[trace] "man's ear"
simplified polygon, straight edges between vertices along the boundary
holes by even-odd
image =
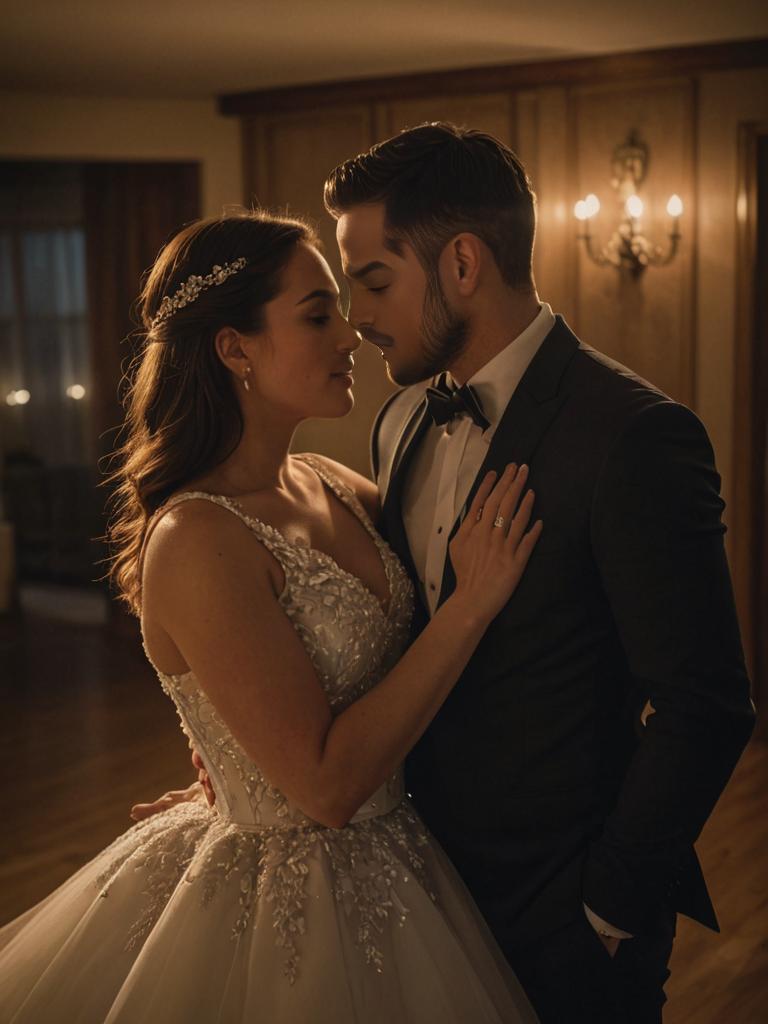
[[[476,235],[466,232],[453,237],[442,251],[439,263],[440,274],[446,293],[451,292],[458,298],[466,298],[472,295],[478,286],[483,256],[483,243]]]

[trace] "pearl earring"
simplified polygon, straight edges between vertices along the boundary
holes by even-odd
[[[250,383],[247,376],[243,376],[243,384],[246,391],[250,391]],[[251,367],[247,365],[245,372],[248,375],[251,371]]]

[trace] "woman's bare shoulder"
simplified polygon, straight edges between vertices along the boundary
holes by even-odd
[[[231,511],[206,498],[190,498],[165,511],[154,525],[145,545],[142,581],[144,603],[150,607],[167,606],[189,588],[208,587],[214,579],[230,584],[234,589],[251,580],[255,589],[270,593],[279,592],[284,584],[284,577],[279,563],[242,519]],[[223,563],[229,566],[229,577],[223,577],[217,570]]]

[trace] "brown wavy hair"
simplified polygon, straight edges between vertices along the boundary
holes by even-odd
[[[300,242],[320,247],[314,229],[302,220],[261,210],[243,210],[218,218],[201,219],[186,226],[165,245],[146,277],[137,304],[143,340],[125,375],[122,403],[126,413],[120,434],[125,440],[108,458],[119,464],[100,485],[114,488],[108,501],[109,515],[106,535],[109,551],[107,577],[118,597],[137,618],[141,611],[140,555],[149,518],[175,490],[223,462],[240,443],[244,426],[234,376],[215,352],[214,338],[220,329],[227,326],[248,334],[262,328],[264,306],[281,292],[283,271]],[[152,328],[163,297],[172,296],[191,275],[207,276],[214,266],[229,263],[244,256],[248,264],[221,283],[207,288],[193,301]]]

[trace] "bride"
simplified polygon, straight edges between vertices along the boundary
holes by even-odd
[[[533,504],[524,466],[486,477],[450,548],[458,586],[419,637],[408,647],[413,592],[404,570],[375,529],[379,498],[372,482],[326,457],[288,454],[295,427],[307,417],[343,417],[353,406],[351,369],[359,338],[337,310],[338,288],[310,229],[301,222],[258,211],[191,223],[165,247],[148,276],[140,301],[146,340],[132,376],[111,535],[113,582],[141,625],[145,650],[213,784],[217,802],[186,801],[134,825],[44,900],[0,930],[0,1019],[5,1022],[91,1022],[360,1024],[526,1024],[537,1019],[458,876],[403,794],[401,763],[452,689],[484,631],[514,591],[540,532],[540,522],[528,529]]]

